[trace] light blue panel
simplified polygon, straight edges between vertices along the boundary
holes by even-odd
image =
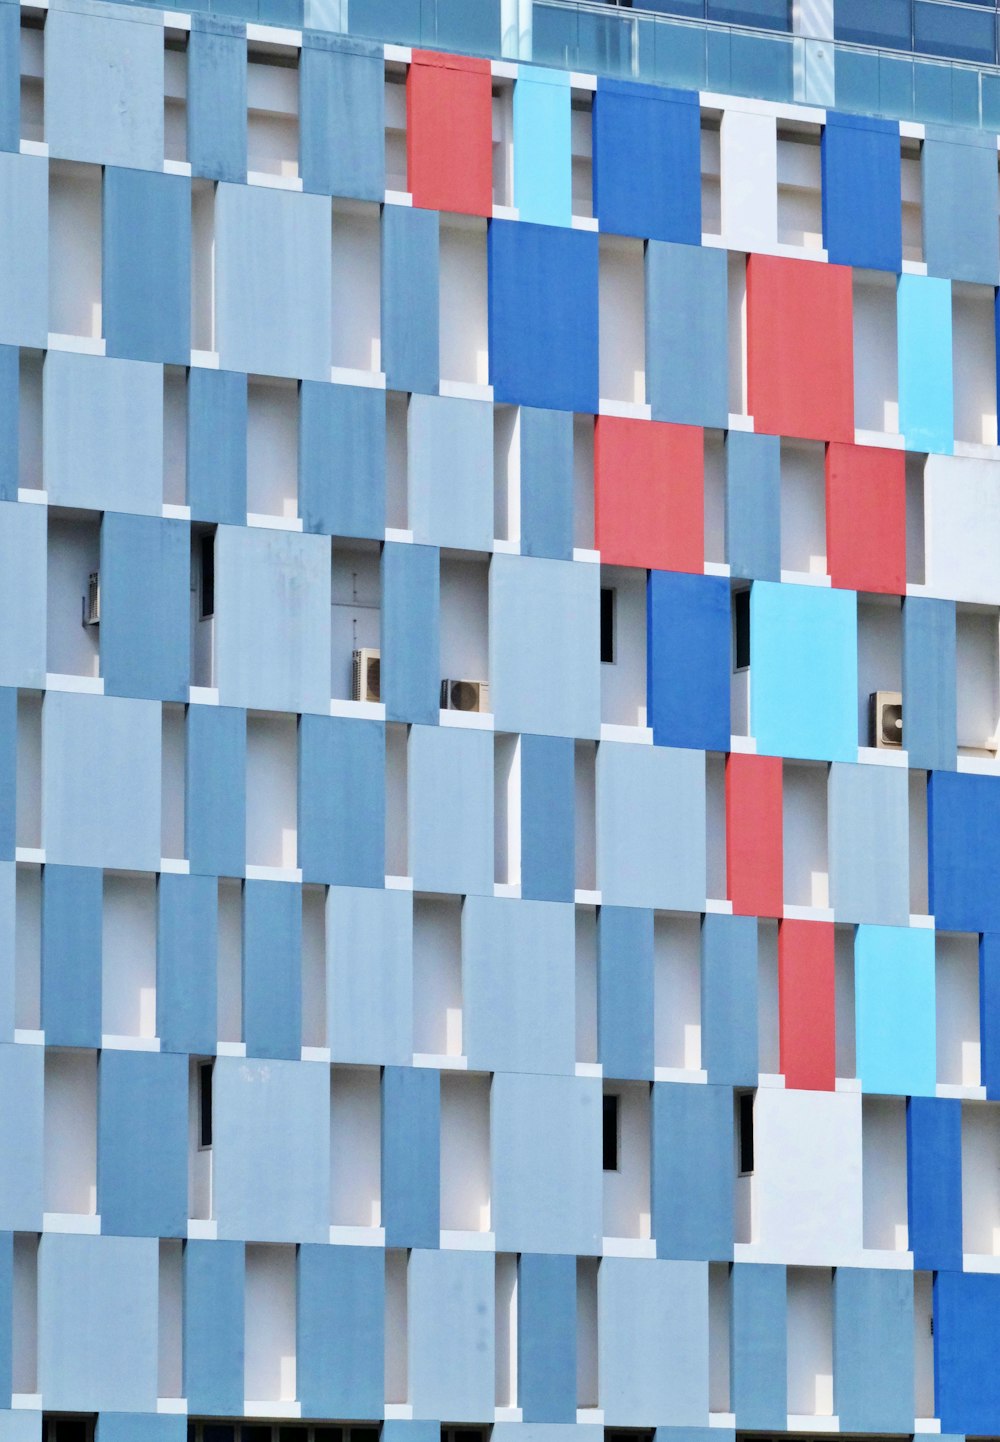
[[[385,1067],[382,1074],[381,1215],[387,1247],[436,1247],[440,1239],[440,1139],[441,1129],[440,1074],[437,1070],[409,1065]]]
[[[570,226],[572,219],[571,130],[570,79],[568,72],[535,67],[521,67],[514,88],[513,111],[514,204],[522,220],[544,224]]]
[[[46,665],[47,525],[47,507],[0,501],[0,603],[8,623],[0,653],[0,685],[41,689],[45,686]]]
[[[189,369],[187,391],[187,499],[193,519],[244,526],[247,512],[247,380],[244,374],[195,366]]]
[[[602,1066],[604,1076],[621,1079],[652,1080],[654,1060],[653,990],[654,970],[653,919],[652,910],[603,905],[598,913],[597,1006],[598,1059]]]
[[[161,365],[52,350],[48,351],[43,370],[43,422],[44,478],[50,504],[160,516],[162,512],[163,480],[163,382]]]
[[[493,1421],[495,1393],[494,1356],[494,1255],[467,1251],[412,1250],[410,1254],[407,1277],[408,1295],[408,1364],[409,1396],[415,1417],[459,1417],[468,1422]]]
[[[904,767],[835,763],[830,770],[828,788],[830,900],[838,921],[867,922],[891,926],[908,926],[910,907],[908,773]]]
[[[305,882],[323,882],[346,886],[382,887],[385,874],[385,730],[383,722],[341,717],[304,715],[299,728],[298,861]]]
[[[996,174],[995,140],[992,133],[971,128],[947,128],[927,125],[921,156],[923,249],[929,275],[995,286],[1000,278],[995,202]]]
[[[188,1196],[188,1057],[178,1054],[108,1049],[100,1053],[98,1088],[97,1209],[102,1219],[102,1232],[122,1236],[185,1237],[187,1232]]]
[[[299,506],[305,530],[335,535],[383,539],[385,527],[386,396],[383,390],[371,387],[347,386],[307,381],[300,387]]]
[[[44,158],[2,151],[0,155],[0,342],[42,348],[47,347],[48,319],[48,163]]]
[[[600,660],[595,638],[599,633],[600,569],[594,565],[496,553],[490,567],[489,621],[491,702],[498,730],[579,737],[597,737],[600,727]]]
[[[659,1258],[728,1260],[732,1257],[734,1232],[733,1093],[729,1086],[655,1082],[652,1094],[652,1230]]]
[[[493,840],[493,736],[491,732],[415,725],[410,728],[408,747],[408,820],[410,868],[415,890],[492,896],[494,881]]]
[[[331,203],[326,197],[255,186],[219,184],[216,195],[216,322],[220,363],[224,368],[262,374],[329,380],[331,360]]]
[[[215,876],[164,874],[160,876],[158,886],[156,999],[157,1013],[156,1031],[162,1050],[208,1055],[215,1052],[217,1033],[217,970],[218,888]]]
[[[839,1267],[834,1271],[833,1404],[844,1431],[909,1433],[914,1425],[914,1279],[909,1270]]]
[[[213,1202],[220,1238],[274,1242],[327,1241],[329,1236],[329,1071],[322,1065],[283,1060],[257,1060],[221,1057],[215,1063],[213,1085]]]
[[[52,1411],[94,1412],[98,1411],[155,1412],[157,1407],[159,1241],[153,1238],[48,1233],[41,1236],[38,1252],[38,1385]],[[81,1325],[83,1300],[86,1308],[86,1325]]]
[[[187,724],[185,819],[185,848],[191,872],[212,875],[242,876],[245,868],[246,825],[246,713],[243,709],[195,704],[187,708]]]
[[[161,16],[132,6],[127,15],[107,9],[85,12],[62,5],[51,7],[45,23],[44,132],[51,157],[162,171],[164,152],[163,30]]]
[[[20,352],[17,346],[0,344],[0,501],[17,501],[19,484],[20,426]],[[2,0],[0,7],[0,25],[5,13],[5,7],[9,9],[11,0]]]
[[[41,1412],[19,1408],[11,1411],[0,1411],[0,1442],[41,1442],[42,1436],[43,1417]]]
[[[552,901],[573,901],[575,892],[575,744],[572,738],[526,735],[521,736],[521,896],[525,899]]]
[[[596,823],[597,882],[605,904],[693,911],[703,911],[706,893],[705,752],[604,741],[598,748],[596,771]]]
[[[384,200],[385,183],[384,106],[385,78],[383,49],[372,42],[306,30],[300,56],[300,170],[305,190],[377,202]]]
[[[413,1047],[412,892],[331,886],[327,892],[326,915],[327,973],[327,1035],[334,1062],[410,1066]]]
[[[709,913],[703,917],[701,931],[701,1060],[710,1082],[731,1086],[756,1086],[758,1074],[757,986],[758,970],[758,920],[751,916],[731,916]]]
[[[440,646],[439,642],[440,562],[439,548],[387,541],[383,548],[381,568],[382,600],[380,631],[381,659],[381,697],[389,721],[409,721],[437,724],[440,710]]]
[[[384,1442],[440,1442],[440,1424],[432,1421],[423,1421],[387,1419],[382,1426],[381,1436]]]
[[[220,526],[216,534],[216,613],[215,634],[217,683],[222,704],[258,709],[329,714],[330,694],[331,551],[328,537],[268,529]]]
[[[726,555],[733,577],[780,582],[780,438],[729,430],[726,439]]]
[[[41,917],[41,1025],[49,1045],[99,1048],[102,1034],[102,966],[103,872],[91,867],[70,867],[47,864],[42,874]]]
[[[106,694],[186,702],[190,683],[191,622],[190,617],[191,536],[188,522],[107,511],[101,527],[100,568],[101,602],[100,659]]]
[[[12,861],[0,861],[0,959],[0,1039],[0,1043],[13,1042],[17,1017],[16,1006],[17,977],[16,971],[16,864]]]
[[[381,1248],[305,1244],[297,1249],[297,1322],[296,1389],[303,1417],[375,1418],[383,1412],[384,1374],[385,1257]]]
[[[109,166],[105,168],[103,197],[102,314],[108,355],[186,366],[190,362],[191,274],[191,182],[188,177]]]
[[[708,1265],[704,1262],[605,1257],[598,1271],[598,1326],[600,1399],[608,1426],[708,1425]]]
[[[302,887],[279,881],[246,880],[243,891],[243,986],[242,999],[243,1033],[248,1056],[300,1060],[302,1043]]]
[[[0,1228],[11,1231],[40,1231],[42,1223],[44,1160],[44,1048],[37,1046],[0,1044],[0,1095],[17,1098],[17,1105],[0,1107]]]
[[[907,450],[952,454],[954,442],[951,288],[948,280],[925,276],[901,275],[897,283],[897,320],[899,428],[904,437]]]
[[[416,542],[460,549],[491,551],[494,527],[493,466],[493,408],[491,403],[452,397],[413,395],[409,404],[407,425],[409,524]]]
[[[190,1412],[220,1415],[242,1414],[244,1401],[244,1354],[245,1250],[242,1243],[211,1240],[188,1240],[183,1253],[183,1388]]]
[[[602,1085],[600,1079],[508,1073],[496,1073],[491,1088],[492,1219],[497,1251],[530,1251],[585,1255],[600,1254],[602,1245],[603,1179],[601,1168]]]
[[[569,412],[521,407],[519,413],[520,439],[520,544],[522,555],[572,561],[574,546],[574,497],[573,418]]]
[[[20,7],[6,0],[0,6],[0,147],[3,151],[17,153],[20,143]]]
[[[381,359],[388,389],[435,394],[439,384],[439,217],[437,212],[395,205],[384,205],[382,213],[381,256]]]
[[[159,870],[161,829],[161,706],[156,702],[49,690],[42,711],[42,810],[47,859],[52,863],[155,872]]]
[[[735,1263],[731,1272],[730,1403],[739,1428],[784,1430],[787,1425],[787,1299],[785,1266],[771,1264]]]
[[[726,428],[729,412],[728,341],[728,276],[726,251],[717,248],[652,240],[647,243],[645,259],[646,295],[646,387],[653,420]]]
[[[910,767],[955,770],[957,755],[957,732],[956,607],[955,602],[914,595],[903,600],[903,653],[902,672],[903,712],[905,719],[904,743]]]
[[[96,1442],[185,1442],[187,1431],[186,1417],[179,1414],[165,1414],[149,1413],[145,1414],[104,1412],[97,1418],[96,1433]]]
[[[238,182],[245,179],[247,170],[247,91],[246,28],[243,23],[218,15],[193,14],[188,49],[187,143],[188,155],[194,175],[216,180]]]
[[[855,939],[856,1071],[865,1093],[935,1096],[936,1080],[935,959],[934,931],[928,928],[858,926]]]
[[[570,904],[476,896],[469,896],[462,910],[463,1047],[472,1071],[538,1072],[573,1075],[575,1070],[575,908]]]
[[[792,757],[853,761],[858,753],[856,592],[758,581],[752,586],[750,603],[752,671],[751,700],[751,730],[760,753]]]
[[[517,1329],[518,1398],[522,1413],[529,1423],[566,1423],[575,1420],[577,1395],[577,1264],[575,1257],[564,1255],[523,1253],[518,1260]]]

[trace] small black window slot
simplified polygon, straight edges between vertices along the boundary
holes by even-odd
[[[204,1149],[211,1148],[213,1139],[213,1062],[201,1062],[198,1068],[199,1092],[199,1148]]]
[[[617,1095],[612,1094],[603,1096],[603,1170],[608,1171],[619,1171],[619,1105],[620,1099]]]
[[[738,1134],[739,1168],[740,1175],[748,1175],[754,1172],[754,1136],[753,1121],[754,1095],[751,1091],[738,1094]]]
[[[605,587],[600,590],[600,659],[602,664],[615,664],[615,626],[616,594],[614,589]]]
[[[215,609],[214,597],[215,583],[215,532],[209,532],[202,535],[199,542],[201,583],[200,588],[200,618],[205,619],[213,617]]]
[[[750,623],[750,589],[742,589],[734,593],[733,600],[734,634],[734,669],[738,671],[746,669],[750,666],[751,638]]]

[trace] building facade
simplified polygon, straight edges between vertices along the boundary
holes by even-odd
[[[378,1442],[645,1442],[733,1442],[737,1435],[1000,1435],[1000,461],[997,431],[1000,95],[994,8],[923,3],[876,7],[894,50],[857,5],[672,5],[688,17],[580,3],[282,0],[195,14],[84,0],[0,4],[0,869],[0,1442]]]

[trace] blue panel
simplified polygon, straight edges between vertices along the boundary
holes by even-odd
[[[104,516],[101,533],[101,602],[100,659],[106,694],[178,701],[187,701],[190,669],[190,527],[186,522],[108,512]]]
[[[565,411],[551,411],[522,407],[520,411],[520,539],[522,555],[572,560],[574,540],[573,418]]]
[[[305,381],[300,388],[299,509],[305,530],[343,536],[383,539],[385,527],[386,394],[377,388],[345,386]]]
[[[248,1055],[300,1060],[302,1041],[302,894],[300,886],[282,882],[247,880],[244,885],[243,943],[243,1032]]]
[[[416,1417],[458,1416],[473,1422],[493,1421],[495,1407],[494,1319],[495,1315],[494,1283],[495,1259],[490,1253],[455,1250],[414,1250],[410,1254],[407,1277],[408,1297],[408,1393]]]
[[[183,1389],[191,1414],[242,1415],[244,1402],[244,1311],[245,1257],[243,1244],[235,1242],[189,1240],[184,1248]]]
[[[0,7],[0,150],[17,154],[20,144],[20,7],[6,0]]]
[[[96,1442],[185,1442],[187,1431],[186,1417],[180,1414],[138,1413],[122,1413],[104,1412],[98,1415],[96,1430]]]
[[[439,380],[439,218],[437,212],[394,205],[385,205],[382,212],[381,284],[381,359],[388,389],[436,394]]]
[[[786,1267],[777,1265],[736,1263],[731,1273],[730,1398],[738,1428],[785,1430],[788,1402],[786,1341],[787,1331]]]
[[[16,346],[0,345],[0,501],[16,502],[18,498],[19,478],[19,453],[20,449],[19,428],[20,399],[19,394],[19,350]],[[5,13],[12,8],[8,0],[4,0],[0,7],[0,24]]]
[[[494,887],[493,826],[494,788],[493,736],[491,732],[453,728],[411,726],[408,745],[408,806],[409,864],[415,890],[492,896]]]
[[[573,901],[575,892],[575,744],[572,738],[537,736],[524,733],[521,738],[521,894],[524,899],[555,901]]]
[[[756,917],[726,916],[711,912],[703,917],[701,932],[701,1060],[710,1082],[733,1086],[754,1086],[758,1075],[757,991],[758,946]]]
[[[981,1056],[981,1078],[989,1100],[1000,1100],[1000,938],[996,933],[988,932],[981,935],[979,945],[979,1001]]]
[[[732,1256],[734,1230],[733,1135],[733,1101],[731,1088],[724,1086],[655,1082],[652,1093],[652,1229],[659,1257],[726,1260]]]
[[[43,1153],[44,1123],[44,1048],[12,1044],[0,1046],[0,1085],[6,1097],[17,1097],[17,1105],[0,1108],[0,1229],[38,1232],[42,1227],[44,1162]]]
[[[971,128],[940,129],[928,125],[921,155],[923,249],[929,275],[995,286],[1000,278],[1000,263],[996,233],[994,135]]]
[[[909,1432],[914,1422],[914,1298],[912,1274],[901,1270],[839,1267],[834,1271],[834,1347],[833,1352],[834,1406],[845,1431]]]
[[[780,582],[780,438],[730,430],[726,439],[726,554],[732,576]]]
[[[955,770],[957,751],[956,718],[956,611],[954,602],[926,597],[906,597],[903,602],[903,711],[905,718],[904,744],[911,768]]]
[[[491,551],[494,527],[493,449],[493,407],[490,403],[462,398],[414,395],[409,402],[407,425],[407,476],[409,525],[415,541],[458,549]]]
[[[728,338],[728,285],[727,252],[716,248],[652,241],[646,246],[646,388],[653,420],[726,428],[729,414]]]
[[[908,1100],[906,1122],[909,1249],[913,1252],[915,1270],[962,1269],[962,1203],[961,1104],[958,1100],[929,1097],[913,1097]]]
[[[594,233],[494,219],[488,229],[489,294],[489,360],[495,400],[551,409],[596,413],[598,405],[598,244]]]
[[[102,940],[103,874],[97,869],[47,864],[42,876],[41,983],[41,1021],[48,1045],[100,1047],[102,1029]]]
[[[859,925],[855,938],[855,985],[857,1074],[865,1093],[935,1096],[937,1076],[935,997],[935,956],[934,931],[917,928]]]
[[[898,122],[827,111],[821,142],[823,228],[824,242],[830,262],[898,273],[902,267],[901,200],[901,164]]]
[[[387,542],[382,551],[381,672],[381,697],[386,709],[386,719],[437,724],[440,707],[439,605],[440,601],[439,551],[436,547]]]
[[[647,592],[647,708],[655,745],[727,752],[730,745],[730,660],[731,638],[730,591],[728,579],[659,571],[650,571]]]
[[[988,1274],[967,1274],[957,1271],[939,1272],[934,1281],[934,1403],[945,1434],[983,1433],[994,1427],[1000,1410],[1000,1374],[994,1362],[1000,1329],[1000,1277]]]
[[[598,914],[597,1028],[599,1061],[606,1078],[652,1080],[654,1055],[653,979],[654,975],[653,914],[651,910],[603,905]]]
[[[327,899],[326,933],[327,947],[327,1038],[334,1062],[411,1065],[413,1049],[412,893],[400,890],[330,887]]]
[[[157,1014],[156,1031],[162,1050],[207,1055],[215,1052],[217,1032],[217,963],[218,887],[214,876],[163,874],[159,877],[158,897],[156,997]]]
[[[979,932],[1000,930],[1000,898],[994,880],[1000,866],[1000,781],[993,777],[934,771],[928,780],[928,828],[929,906],[938,929]]]
[[[102,277],[103,324],[108,355],[180,365],[190,364],[191,270],[191,182],[187,177],[107,166],[104,172]]]
[[[131,7],[128,16],[122,11],[83,12],[57,8],[46,18],[44,120],[46,141],[52,158],[162,171],[164,153],[163,30],[161,19],[138,7]]]
[[[0,687],[0,861],[13,861],[15,857],[16,837],[17,746],[17,690],[11,687]]]
[[[187,498],[193,520],[245,525],[247,509],[247,380],[245,374],[193,366],[188,373],[187,402]]]
[[[572,219],[571,133],[570,76],[565,72],[533,67],[522,67],[514,87],[513,110],[514,203],[522,221],[553,225],[570,226]]]
[[[908,776],[904,768],[834,763],[828,781],[828,834],[830,903],[839,920],[902,927],[909,925],[910,903]]]
[[[384,58],[381,46],[345,37],[318,33],[314,30],[305,32],[300,58],[299,75],[300,99],[300,172],[305,190],[378,202],[383,201],[385,188],[384,142]]]
[[[384,1370],[385,1258],[381,1248],[319,1245],[302,1245],[297,1253],[297,1321],[296,1388],[303,1417],[374,1418],[383,1412]]]
[[[708,1265],[703,1262],[604,1257],[598,1272],[598,1329],[601,1400],[607,1426],[704,1425],[708,1415]]]
[[[700,245],[701,227],[700,109],[695,93],[649,87],[600,77],[593,105],[593,164],[594,210],[602,231]]]
[[[705,790],[705,756],[699,751],[604,741],[599,745],[596,765],[597,883],[606,904],[701,912],[704,908],[706,889]]]
[[[242,876],[245,867],[246,821],[245,779],[246,773],[246,712],[241,709],[192,704],[187,711],[185,826],[185,847],[191,872],[213,875]]]
[[[303,715],[299,726],[298,860],[305,882],[323,882],[346,886],[383,886],[385,873],[385,728],[382,722],[340,717]]]
[[[952,454],[954,441],[951,291],[950,281],[924,276],[902,275],[897,283],[897,335],[899,378],[899,428],[904,437],[907,450]]]
[[[13,861],[0,861],[0,959],[0,1043],[12,1043],[18,1018],[17,1007],[17,925],[18,921],[17,868]],[[33,891],[37,897],[37,886],[32,886]]]
[[[570,1256],[523,1253],[518,1260],[518,1400],[526,1423],[573,1423],[576,1418],[577,1383],[576,1326],[577,1260]]]
[[[46,576],[47,515],[45,506],[0,502],[0,607],[8,619],[4,644],[0,651],[0,685],[41,689],[46,685]]]
[[[0,342],[44,348],[47,344],[48,322],[48,161],[43,158],[0,151]]]
[[[440,1072],[426,1068],[386,1066],[382,1078],[381,1213],[387,1247],[436,1247],[439,1242],[440,1216]]]
[[[188,118],[187,151],[193,175],[215,180],[238,182],[245,179],[247,168],[247,101],[246,28],[244,24],[215,15],[194,14],[192,20],[188,49],[187,104]]]
[[[108,1049],[101,1053],[99,1066],[97,1179],[98,1207],[103,1231],[124,1236],[186,1237],[188,1205],[188,1057],[177,1054]]]
[[[14,1317],[13,1294],[13,1233],[3,1230],[0,1234],[0,1405],[6,1408],[10,1405],[13,1380],[13,1321]]]

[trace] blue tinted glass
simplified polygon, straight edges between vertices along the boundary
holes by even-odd
[[[628,77],[632,72],[632,50],[633,20],[626,10],[607,16],[581,13],[579,17],[579,64],[582,69],[609,76]]]
[[[429,40],[445,49],[485,55],[498,55],[500,48],[500,0],[477,0],[477,4],[469,4],[467,0],[422,0],[423,28],[425,43]]]
[[[901,119],[912,119],[914,115],[914,63],[907,60],[883,56],[879,58],[880,107],[881,114]]]
[[[880,108],[879,97],[879,73],[878,58],[876,54],[837,48],[835,55],[835,107],[839,110],[878,113]]]
[[[421,44],[421,31],[420,0],[352,0],[349,15],[350,33],[354,36],[372,38],[402,44]]]
[[[703,89],[707,87],[706,60],[706,32],[698,27],[672,25],[667,21],[655,25],[655,74],[659,81],[682,88]]]
[[[901,49],[911,49],[911,25],[909,0],[878,0],[877,4],[869,0],[835,0],[835,39],[851,42]]]
[[[792,63],[793,47],[791,41],[771,40],[732,31],[731,36],[731,82],[737,94],[772,100],[791,100],[793,96],[793,68]]]
[[[981,73],[975,70],[955,67],[952,73],[952,93],[953,119],[955,123],[977,127],[981,124],[980,105],[980,87]]]
[[[536,0],[533,9],[532,36],[532,55],[535,62],[559,68],[577,68],[578,36],[577,14],[573,11],[546,5],[543,0]]]
[[[719,22],[785,31],[790,31],[792,27],[790,0],[708,0],[708,18]]]
[[[918,61],[914,63],[914,117],[917,121],[950,124],[953,120],[951,68],[947,66]]]
[[[995,14],[948,5],[937,4],[930,0],[916,0],[914,8],[914,50],[920,53],[943,56],[991,64],[995,58]]]
[[[643,10],[661,14],[703,19],[705,15],[706,0],[643,0],[642,6]]]
[[[1000,76],[993,74],[984,73],[981,77],[982,110],[981,121],[984,128],[1000,131]]]

